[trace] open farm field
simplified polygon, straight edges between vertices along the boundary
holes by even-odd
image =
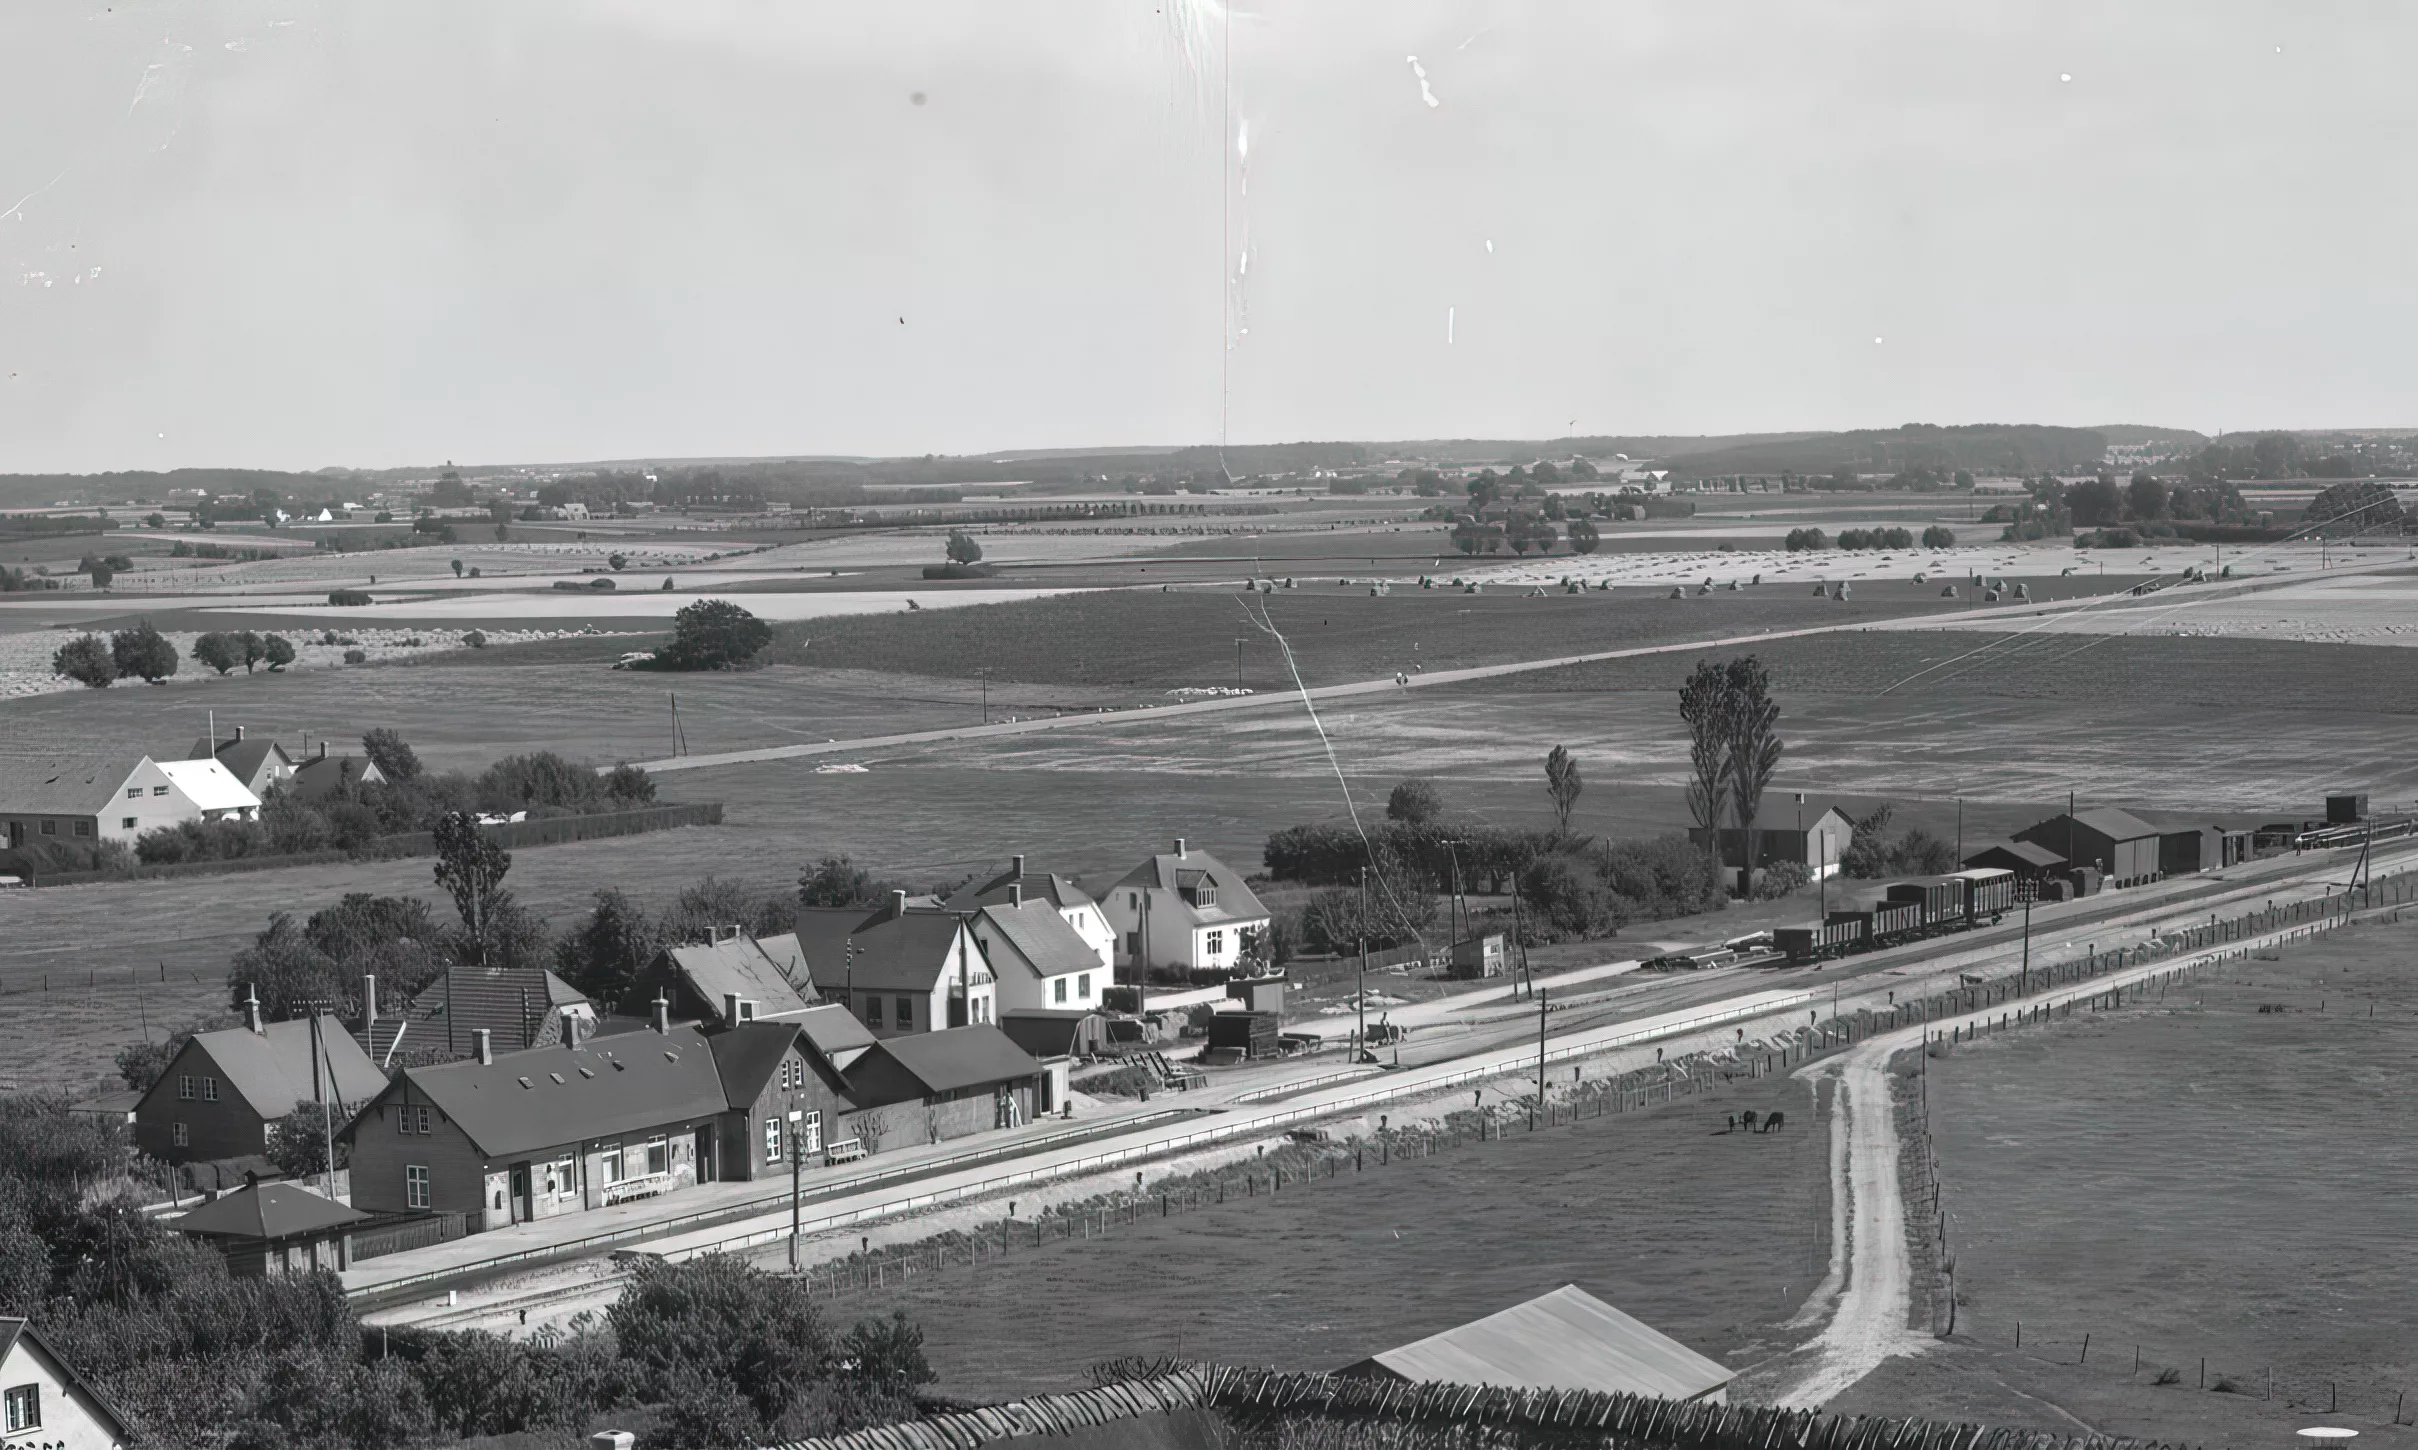
[[[905,1289],[844,1297],[829,1312],[843,1322],[900,1307],[922,1324],[942,1393],[1001,1398],[1081,1386],[1090,1365],[1116,1356],[1174,1354],[1229,1363],[1329,1370],[1572,1282],[1733,1367],[1786,1348],[1782,1326],[1810,1290],[1827,1256],[1826,1138],[1805,1085],[1775,1078],[1650,1112],[1613,1115],[1352,1173],[1229,1203],[913,1280]],[[1725,1114],[1782,1107],[1791,1127],[1775,1135],[1723,1134]]]
[[[2408,571],[2312,577],[2243,596],[2204,598],[2186,590],[2112,612],[2086,611],[2043,623],[2041,634],[2065,637],[2111,634],[2241,639],[2287,643],[2367,644],[2406,647],[2418,645],[2418,576]]]
[[[1842,1406],[1959,1418],[1985,1414],[1979,1400],[2000,1384],[2020,1387],[2103,1433],[2211,1443],[2280,1443],[2302,1424],[2344,1424],[2387,1446],[2418,1442],[2418,1432],[2393,1424],[2400,1396],[2418,1380],[2405,1303],[2414,1272],[2406,1215],[2418,1182],[2418,1147],[2390,1125],[2418,1110],[2418,1086],[2404,1066],[2418,1049],[2418,994],[2406,971],[2418,923],[2364,926],[2206,973],[2147,1003],[1987,1039],[1930,1064],[1929,1094],[1960,1297],[1957,1341],[1940,1362],[1884,1366]]]

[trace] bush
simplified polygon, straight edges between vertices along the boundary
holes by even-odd
[[[610,591],[616,588],[615,580],[607,576],[599,576],[590,581],[588,588],[594,591]]]
[[[1776,900],[1787,896],[1806,885],[1812,879],[1810,870],[1801,862],[1781,860],[1759,870],[1753,876],[1754,898],[1760,901]]]
[[[226,675],[237,665],[243,662],[241,652],[233,637],[224,632],[207,632],[196,638],[189,650],[191,657],[216,671],[220,675]]]
[[[332,606],[365,606],[372,603],[372,597],[365,591],[353,589],[339,589],[330,592],[326,601]]]
[[[462,637],[462,642],[467,646],[474,649],[481,649],[487,647],[488,639],[481,630],[471,630]]]
[[[1387,817],[1392,820],[1416,825],[1439,819],[1443,813],[1441,797],[1433,783],[1423,778],[1411,778],[1398,783],[1389,794],[1386,810]]]
[[[726,600],[706,599],[682,607],[676,614],[673,642],[656,652],[651,668],[688,671],[729,669],[745,665],[772,639],[772,629],[747,610]]]
[[[1784,540],[1785,549],[1792,552],[1818,550],[1829,547],[1829,537],[1819,528],[1806,527],[1791,530]]]
[[[641,767],[623,761],[604,777],[604,793],[616,803],[628,806],[639,806],[651,804],[656,800],[656,787],[648,773]]]
[[[945,552],[948,562],[963,565],[971,565],[979,562],[983,557],[983,549],[977,541],[962,530],[952,530],[946,539]]]
[[[293,644],[280,635],[273,634],[266,636],[264,643],[264,657],[271,672],[281,672],[286,665],[293,663],[297,656],[297,652]]]
[[[1621,905],[1608,888],[1597,864],[1574,853],[1556,853],[1534,862],[1520,877],[1520,888],[1528,909],[1524,923],[1531,941],[1585,940],[1614,934],[1622,923]]]
[[[605,792],[604,782],[593,769],[575,764],[554,752],[542,751],[500,759],[478,778],[476,789],[481,804],[488,810],[509,811],[547,807],[578,811],[593,810]]]
[[[343,655],[343,661],[347,664],[359,664],[366,663],[368,659],[366,651],[359,648],[348,648]]]
[[[157,684],[177,672],[180,660],[175,648],[146,619],[132,627],[114,632],[110,640],[111,655],[119,677],[142,678],[148,683]]]
[[[84,634],[66,643],[53,653],[53,673],[93,688],[106,688],[118,678],[117,665],[108,641],[94,634]]]
[[[1953,531],[1942,525],[1934,525],[1926,528],[1921,537],[1923,547],[1935,550],[1953,548],[1956,543],[1956,537]]]

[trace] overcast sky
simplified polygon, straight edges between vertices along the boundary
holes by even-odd
[[[0,470],[359,465],[1208,442],[1335,438],[1741,431],[1987,421],[2237,427],[2417,424],[2410,339],[2418,333],[2415,8],[2400,0],[2031,4],[1692,0],[1269,0],[1231,17],[1165,0],[783,0],[41,3],[0,9]]]

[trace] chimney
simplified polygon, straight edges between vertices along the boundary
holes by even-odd
[[[324,738],[317,746],[317,757],[322,760],[326,759],[327,743]]]
[[[374,1038],[377,1019],[377,999],[376,978],[374,974],[365,974],[363,978],[363,1022],[365,1035],[371,1039],[372,1044],[371,1051],[375,1050]]]
[[[1021,853],[1012,855],[1012,877],[1020,881],[1026,875],[1026,856]]]
[[[254,990],[251,984],[247,984],[247,997],[242,1005],[246,1029],[256,1034],[263,1034],[265,1030],[262,1019],[261,1008]]]
[[[577,1050],[581,1044],[579,1015],[572,1009],[567,1007],[561,1010],[560,1016],[563,1040],[566,1047]]]
[[[235,741],[239,743],[245,739],[245,728],[242,724],[235,725]]]
[[[727,1027],[739,1024],[742,999],[739,994],[733,992],[724,994],[724,1022]]]
[[[653,1029],[660,1035],[668,1035],[670,1028],[669,1002],[660,992],[653,1002]]]
[[[1181,860],[1187,856],[1187,842],[1185,838],[1175,838],[1174,845],[1174,855]]]
[[[1009,904],[1013,907],[1019,907],[1024,903],[1023,887],[1021,881],[1010,883],[1009,890]]]
[[[891,914],[895,917],[903,916],[906,912],[907,906],[907,893],[901,889],[891,891]]]
[[[491,1033],[490,1029],[484,1028],[473,1029],[474,1047],[476,1059],[481,1065],[492,1065],[494,1061]]]

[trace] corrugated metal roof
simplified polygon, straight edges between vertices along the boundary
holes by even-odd
[[[720,1075],[707,1039],[696,1027],[683,1025],[662,1036],[647,1030],[597,1038],[577,1048],[555,1046],[499,1055],[489,1065],[473,1059],[407,1070],[403,1078],[418,1096],[435,1105],[491,1157],[714,1116],[728,1110]]]
[[[260,1183],[235,1191],[169,1221],[169,1226],[186,1233],[261,1239],[284,1238],[363,1220],[369,1215],[299,1186],[287,1183]]]
[[[1687,1401],[1719,1389],[1735,1377],[1731,1370],[1571,1285],[1470,1323],[1379,1354],[1345,1372],[1386,1372],[1412,1382],[1538,1389],[1626,1392]]]

